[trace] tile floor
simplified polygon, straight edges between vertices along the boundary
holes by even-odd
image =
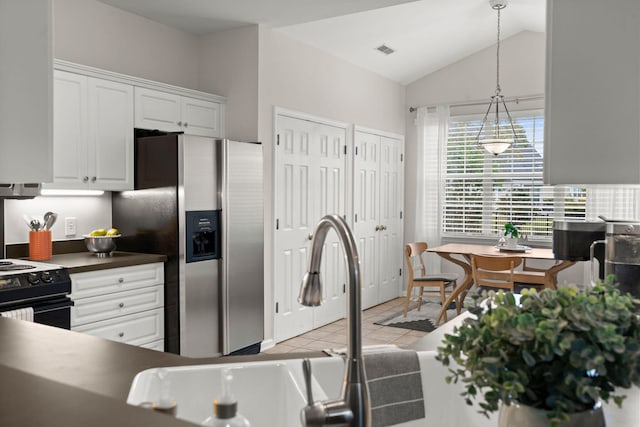
[[[362,331],[363,345],[388,344],[394,344],[400,347],[410,345],[427,334],[426,332],[376,325],[374,322],[388,318],[404,308],[405,298],[398,298],[368,309],[363,312]],[[313,351],[335,348],[346,347],[346,319],[342,319],[332,323],[282,342],[265,351],[265,353],[279,353]]]

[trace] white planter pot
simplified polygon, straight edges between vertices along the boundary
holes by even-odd
[[[552,424],[547,416],[547,411],[530,407],[531,406],[513,404],[508,406],[503,404],[500,408],[499,415],[499,427],[548,427]],[[601,406],[599,408],[587,411],[571,414],[568,422],[560,424],[559,427],[606,427],[603,411]]]
[[[518,238],[511,237],[507,237],[505,242],[506,246],[510,247],[514,247],[518,245]]]

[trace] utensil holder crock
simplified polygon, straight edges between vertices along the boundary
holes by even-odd
[[[50,230],[42,230],[38,231],[29,231],[29,259],[34,261],[49,260],[52,256],[52,236]]]

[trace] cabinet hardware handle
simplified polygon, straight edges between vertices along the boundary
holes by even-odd
[[[119,307],[122,308],[124,307],[124,303],[120,302],[122,303],[119,303]]]
[[[383,231],[387,229],[387,227],[383,225],[381,226],[381,230],[383,230]]]
[[[188,123],[186,122],[184,122],[184,127],[188,127]]]
[[[182,121],[178,121],[177,124],[180,128],[182,125]]]
[[[86,183],[87,181],[88,183],[89,178],[88,176],[84,176],[82,179],[82,182]]]
[[[381,229],[381,228],[378,224],[375,228],[375,231],[380,231]]]
[[[313,234],[310,233],[308,236],[308,240],[312,240],[313,238]]]
[[[96,182],[96,178],[97,179],[94,175],[91,179],[92,182]]]
[[[122,338],[124,336],[124,332],[121,332],[117,335]]]
[[[119,283],[123,283],[124,281],[124,279],[123,278],[119,278],[118,281]]]

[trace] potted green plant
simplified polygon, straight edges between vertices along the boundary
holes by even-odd
[[[516,246],[518,243],[518,238],[520,235],[519,230],[515,224],[511,222],[507,222],[504,226],[504,235],[507,239],[506,243],[508,247],[509,246]]]
[[[606,283],[597,283],[590,291],[581,292],[573,288],[545,289],[539,293],[534,290],[523,290],[519,303],[512,293],[488,292],[486,301],[476,294],[468,310],[474,315],[445,337],[436,357],[449,369],[451,375],[446,378],[447,383],[461,381],[464,385],[463,395],[467,404],[472,405],[474,400],[479,400],[480,412],[486,415],[500,409],[500,425],[540,426],[605,426],[600,403],[612,401],[620,406],[624,398],[616,389],[640,385],[640,319],[634,312],[634,304],[640,303],[629,294],[621,295],[609,278]],[[536,416],[543,419],[536,424],[533,420]]]

